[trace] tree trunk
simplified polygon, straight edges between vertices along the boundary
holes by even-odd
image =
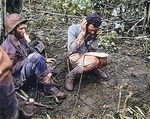
[[[0,0],[0,45],[3,41],[2,37],[3,37],[5,32],[3,22],[4,24],[4,18],[6,14],[6,0]]]
[[[149,24],[150,20],[149,22],[150,18],[150,1],[149,0],[145,0],[144,14],[144,18],[143,29],[143,34],[145,35],[149,32],[150,26]]]

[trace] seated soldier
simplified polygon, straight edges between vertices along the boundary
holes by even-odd
[[[61,93],[60,88],[58,85],[54,84],[51,83],[51,76],[55,73],[57,73],[56,69],[52,69],[47,67],[46,63],[48,59],[45,58],[35,51],[27,42],[24,38],[25,32],[25,24],[27,21],[26,19],[22,19],[22,17],[18,14],[14,13],[9,15],[5,18],[4,23],[6,29],[8,33],[7,39],[2,43],[2,47],[9,56],[13,63],[13,70],[12,74],[14,78],[14,79],[18,79],[23,81],[26,80],[28,81],[26,82],[36,79],[38,79],[43,86],[44,84],[44,91],[50,94],[59,98],[63,98],[66,96],[62,91]]]
[[[75,77],[77,74],[81,74],[84,70],[86,72],[89,71],[93,72],[95,76],[97,76],[105,81],[109,80],[109,79],[106,73],[103,72],[98,70],[106,66],[108,61],[108,54],[102,53],[98,53],[97,50],[98,49],[97,38],[96,39],[97,34],[96,34],[99,29],[99,27],[101,24],[101,19],[99,15],[95,13],[91,13],[80,23],[82,24],[78,24],[70,26],[68,30],[68,51],[70,55],[69,58],[70,63],[73,69],[68,73],[66,77],[65,88],[69,91],[73,91],[73,84]]]

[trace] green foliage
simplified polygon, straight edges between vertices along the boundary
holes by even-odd
[[[115,48],[117,42],[120,41],[115,37],[119,35],[114,31],[111,32],[103,36],[101,35],[100,34],[99,39],[100,39],[98,43],[98,46],[103,46],[104,49],[110,48],[114,48],[112,49],[116,50],[116,46]]]
[[[61,13],[76,15],[86,15],[91,12],[95,12],[94,11],[92,7],[93,3],[89,0],[63,0],[61,1],[57,0],[55,1],[48,2],[52,5],[53,9],[54,8],[60,12]]]
[[[21,12],[22,4],[22,0],[7,0],[6,3],[6,11],[11,14],[12,13],[20,13]]]

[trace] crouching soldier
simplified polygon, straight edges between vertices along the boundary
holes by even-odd
[[[108,61],[108,54],[104,53],[98,53],[97,51],[98,47],[97,40],[98,42],[97,35],[97,31],[98,31],[101,24],[101,19],[99,15],[95,13],[91,13],[79,24],[75,24],[70,26],[68,30],[68,51],[70,55],[69,57],[69,61],[72,67],[72,70],[68,73],[66,77],[65,88],[69,91],[73,91],[73,84],[74,80],[77,75],[77,74],[81,74],[83,71],[86,72],[91,71],[89,72],[94,73],[94,75],[100,78],[100,80],[107,81],[109,80],[109,78],[107,74],[103,72],[98,70],[106,66]]]

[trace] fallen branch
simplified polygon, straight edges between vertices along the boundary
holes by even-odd
[[[114,38],[123,39],[137,39],[148,38],[150,36],[139,36],[137,37],[116,37]]]
[[[135,25],[131,27],[127,32],[128,33],[135,28],[136,25],[144,19],[144,17],[142,17],[138,22],[134,24]]]
[[[42,1],[42,2],[37,9],[38,9],[42,6],[45,1],[45,0]]]
[[[47,105],[42,104],[34,101],[34,105],[42,107],[45,107],[49,109],[53,109],[54,108]],[[29,99],[25,97],[17,92],[15,92],[16,95],[26,101]]]

